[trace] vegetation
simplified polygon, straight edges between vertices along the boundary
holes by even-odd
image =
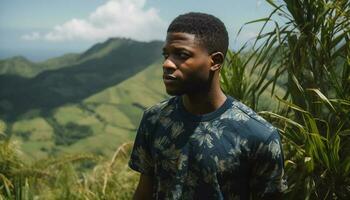
[[[85,125],[80,125],[70,122],[68,122],[55,136],[55,141],[56,145],[70,145],[93,134],[91,129],[89,126]]]
[[[270,16],[247,23],[265,22],[254,44],[253,50],[244,63],[234,56],[235,61],[231,62],[231,68],[223,72],[224,89],[229,93],[241,95],[242,100],[258,110],[262,110],[257,103],[264,101],[264,96],[268,92],[275,97],[277,106],[274,110],[259,112],[267,117],[279,128],[283,138],[286,161],[286,171],[289,183],[289,189],[285,195],[285,199],[350,199],[350,158],[349,154],[350,138],[350,45],[350,2],[346,0],[298,0],[294,1],[285,0],[278,4],[270,0],[266,1],[274,8]],[[233,72],[246,70],[248,64],[252,64],[249,73],[258,72],[259,76],[255,82],[249,82],[245,79],[236,79],[232,82],[226,76]],[[230,90],[238,81],[243,81],[242,87],[235,90]],[[283,95],[276,91],[277,86],[283,87],[285,91]],[[269,22],[275,26],[273,30],[267,30]]]
[[[7,138],[2,138],[0,145],[0,199],[81,199],[107,199],[124,200],[131,199],[133,191],[136,186],[138,178],[135,172],[128,168],[126,164],[132,147],[132,143],[126,143],[120,146],[115,153],[110,161],[106,161],[91,155],[78,155],[62,156],[58,159],[52,158],[41,160],[29,165],[21,161],[19,149],[15,142]],[[93,165],[93,170],[86,170],[86,164],[83,170],[79,166],[90,160],[90,166]]]

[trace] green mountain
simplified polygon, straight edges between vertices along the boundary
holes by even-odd
[[[77,62],[79,57],[79,54],[75,54],[71,53],[73,54],[66,54],[62,56],[55,58],[50,59],[46,61],[38,63],[32,62],[25,58],[26,57],[18,56],[3,60],[0,60],[0,75],[14,75],[29,78],[31,78],[35,76],[44,71],[67,67]]]
[[[106,88],[117,84],[135,74],[156,61],[161,55],[160,50],[163,43],[157,41],[146,43],[123,39],[111,39],[102,44],[97,44],[76,58],[69,60],[74,63],[70,65],[58,65],[57,63],[66,64],[61,57],[55,60],[50,60],[44,63],[53,63],[57,64],[46,68],[48,69],[31,78],[24,77],[19,75],[5,74],[0,76],[0,117],[10,121],[15,119],[19,116],[33,109],[37,109],[45,113],[53,109],[68,103],[77,103],[90,96]],[[35,69],[36,65],[31,68]],[[19,68],[15,65],[14,68]]]
[[[36,74],[38,74],[37,73],[39,69],[38,65],[28,60],[24,57],[20,56],[17,56],[12,58],[4,60],[0,60],[0,75],[7,74],[24,76],[25,77],[30,77]]]
[[[10,74],[13,75],[30,78],[34,77],[40,73],[44,71],[53,70],[71,66],[75,64],[82,63],[89,60],[93,59],[102,58],[106,56],[116,49],[120,46],[126,43],[132,43],[136,42],[131,40],[125,39],[116,38],[112,38],[102,43],[98,43],[93,46],[82,54],[74,53],[69,53],[58,57],[52,58],[42,62],[32,62],[22,56],[16,56],[8,59],[0,60],[0,75]]]
[[[124,39],[110,39],[103,43],[97,44],[82,54],[69,54],[40,63],[34,63],[28,64],[28,69],[37,69],[38,65],[48,65],[35,75],[31,77],[21,71],[17,65],[12,66],[18,70],[12,72],[8,71],[0,76],[0,124],[6,124],[6,133],[22,142],[21,146],[27,158],[39,158],[69,152],[81,153],[88,152],[104,155],[108,155],[113,152],[118,145],[133,138],[143,110],[147,107],[166,97],[161,79],[160,51],[163,43],[157,41],[145,43]],[[8,64],[10,59],[3,62]],[[4,65],[0,65],[1,70]]]

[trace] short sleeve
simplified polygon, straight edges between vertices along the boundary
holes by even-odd
[[[143,174],[152,175],[153,173],[153,160],[150,151],[150,139],[149,124],[147,121],[147,115],[148,114],[144,113],[138,129],[137,132],[130,158],[129,163],[128,163],[130,168]]]
[[[257,150],[255,159],[253,164],[252,162],[251,178],[250,182],[251,192],[254,198],[259,199],[268,197],[272,197],[281,195],[287,188],[286,181],[284,175],[284,159],[281,142],[277,129],[272,134],[267,140],[259,145]]]

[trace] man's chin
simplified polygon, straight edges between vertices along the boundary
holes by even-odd
[[[184,94],[184,92],[182,91],[176,90],[166,89],[166,93],[171,96],[180,96]]]

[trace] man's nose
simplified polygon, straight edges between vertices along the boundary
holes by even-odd
[[[171,74],[173,70],[174,72],[177,68],[176,64],[175,63],[171,58],[170,56],[164,60],[163,65],[163,71],[168,73],[170,72]]]

